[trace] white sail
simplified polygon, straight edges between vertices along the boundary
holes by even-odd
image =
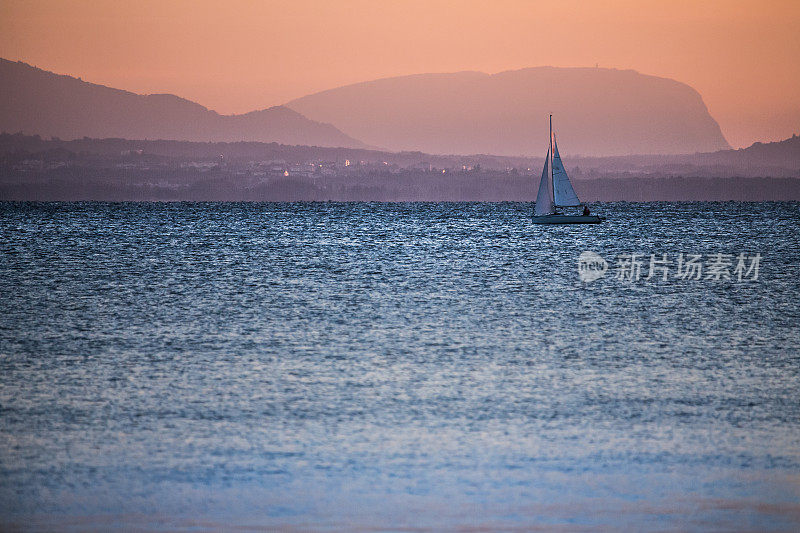
[[[546,215],[554,213],[553,196],[550,180],[549,164],[550,160],[550,150],[548,149],[538,191],[534,212],[536,216]]]
[[[555,135],[553,135],[553,184],[554,202],[556,206],[577,206],[581,203],[570,182],[560,157],[557,145],[555,139]]]

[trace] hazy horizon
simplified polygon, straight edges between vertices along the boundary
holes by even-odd
[[[505,2],[486,4],[433,2],[325,4],[319,2],[229,3],[222,10],[210,2],[139,3],[135,5],[88,2],[26,2],[0,1],[0,57],[28,63],[43,69],[142,94],[174,93],[223,114],[241,113],[283,104],[313,93],[364,81],[412,74],[469,71],[493,73],[538,66],[613,68],[673,79],[696,88],[732,147],[783,139],[797,132],[800,122],[800,68],[795,56],[800,44],[800,8],[790,2],[729,4],[720,2],[647,5],[619,2],[601,4]]]

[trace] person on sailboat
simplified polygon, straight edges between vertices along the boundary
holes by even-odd
[[[590,211],[587,205],[584,205],[583,210],[583,216],[588,216],[590,215]]]

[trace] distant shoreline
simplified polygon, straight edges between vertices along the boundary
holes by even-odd
[[[255,143],[203,143],[114,139],[49,140],[20,134],[0,134],[0,200],[25,201],[366,201],[395,202],[424,201],[534,201],[542,163],[541,159],[475,155],[470,156],[425,154],[418,152],[393,152]],[[795,154],[800,136],[779,143],[756,145],[745,150],[681,156],[635,156],[600,158],[575,158],[567,170],[580,198],[586,201],[800,201],[800,160]]]

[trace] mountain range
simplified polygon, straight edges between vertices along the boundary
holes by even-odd
[[[38,69],[25,63],[0,59],[0,130],[71,139],[85,137],[224,142],[252,141],[311,146],[358,148],[376,147],[391,151],[416,150],[434,154],[484,154],[543,157],[547,146],[547,115],[552,114],[562,154],[590,156],[696,153],[730,148],[699,94],[689,86],[669,79],[643,75],[631,70],[539,67],[498,73],[465,72],[406,76],[358,83],[306,96],[282,105],[238,115],[221,115],[194,102],[169,94],[141,95]]]
[[[361,148],[364,144],[346,135],[331,125],[312,120],[282,105],[239,115],[221,115],[198,104],[171,94],[139,95],[126,91],[86,82],[74,77],[51,73],[23,63],[0,59],[0,131],[20,132],[70,139],[84,137],[158,139],[229,142],[242,141],[278,142],[283,144]]]
[[[710,115],[699,93],[687,85],[670,79],[644,75],[634,71],[613,69],[536,67],[493,74],[472,71],[443,74],[425,74],[382,79],[340,87],[293,100],[286,105],[312,119],[333,123],[344,132],[369,144],[395,150],[417,150],[435,153],[467,154],[528,155],[544,156],[548,142],[548,115],[552,114],[561,152],[576,155],[604,155],[695,153],[730,148],[717,123]]]

